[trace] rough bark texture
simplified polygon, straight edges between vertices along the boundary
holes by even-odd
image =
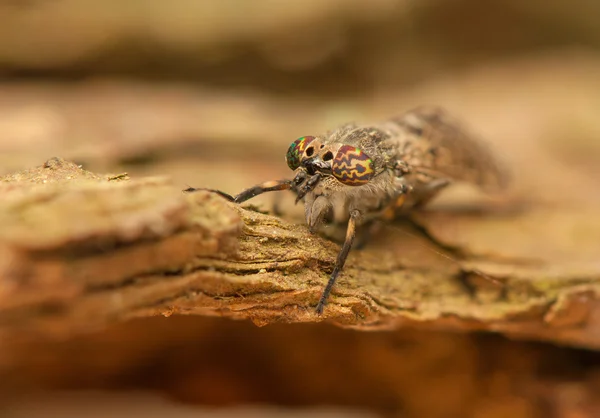
[[[338,250],[338,245],[309,233],[306,227],[246,208],[242,208],[206,191],[186,195],[162,178],[128,179],[127,175],[99,176],[61,159],[51,159],[42,166],[2,178],[0,306],[2,331],[58,332],[87,330],[132,317],[179,314],[215,315],[250,319],[258,326],[279,322],[317,322],[328,320],[345,327],[360,329],[390,329],[408,325],[449,329],[490,330],[508,335],[548,340],[591,348],[600,348],[600,313],[596,299],[599,275],[593,268],[568,270],[556,261],[520,257],[510,237],[525,245],[533,227],[541,220],[540,232],[549,228],[545,212],[525,210],[492,215],[470,211],[419,213],[414,216],[425,232],[446,245],[456,245],[457,239],[470,242],[462,247],[483,255],[489,247],[514,254],[463,256],[430,243],[419,231],[402,224],[388,225],[365,249],[353,252],[323,316],[315,315],[314,308]],[[536,247],[544,255],[544,241]],[[499,244],[497,230],[505,235]]]

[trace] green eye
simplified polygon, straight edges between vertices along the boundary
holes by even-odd
[[[360,149],[347,145],[343,145],[338,151],[332,163],[332,173],[337,180],[346,185],[353,186],[359,186],[367,183],[371,180],[375,173],[374,166],[372,159]]]
[[[305,149],[315,138],[314,136],[306,136],[297,139],[292,143],[288,149],[286,156],[286,161],[289,167],[293,170],[297,169],[300,165],[301,159]]]

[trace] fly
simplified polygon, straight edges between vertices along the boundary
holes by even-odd
[[[487,191],[499,190],[505,186],[506,178],[488,149],[465,130],[440,108],[420,107],[378,124],[364,125],[349,123],[318,136],[303,136],[291,143],[285,157],[288,166],[294,173],[292,179],[265,182],[247,189],[235,196],[216,190],[212,190],[232,202],[241,203],[265,192],[290,190],[296,194],[296,202],[303,201],[306,222],[311,232],[317,232],[323,224],[346,224],[346,234],[332,272],[316,307],[317,314],[322,313],[332,289],[345,263],[359,230],[367,230],[374,221],[380,219],[391,220],[402,211],[424,205],[452,182],[459,181],[472,183]],[[188,188],[187,193],[202,189]]]

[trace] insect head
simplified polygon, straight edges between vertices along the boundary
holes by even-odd
[[[326,146],[317,138],[313,136],[304,136],[291,143],[286,155],[286,161],[290,169],[294,170],[303,167],[310,176],[318,173],[332,175],[341,183],[348,186],[359,186],[368,183],[375,174],[374,162],[365,152],[358,148],[350,145],[335,144],[331,146]]]

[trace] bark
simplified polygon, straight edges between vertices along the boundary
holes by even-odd
[[[322,317],[313,311],[340,247],[335,243],[309,233],[304,225],[259,212],[253,207],[242,208],[206,191],[186,195],[164,178],[129,179],[127,175],[96,175],[61,159],[51,159],[42,166],[2,178],[0,212],[0,331],[9,335],[35,332],[56,336],[99,328],[114,322],[137,317],[179,314],[248,318],[259,326],[279,322],[331,322],[340,326],[363,330],[411,327],[495,331],[511,336],[545,340],[591,348],[600,348],[598,305],[595,296],[598,289],[598,274],[590,264],[587,272],[579,262],[570,270],[554,255],[555,261],[502,256],[502,251],[482,255],[511,224],[513,237],[531,231],[530,216],[550,231],[544,211],[492,213],[467,211],[439,211],[415,213],[412,220],[422,227],[410,230],[408,224],[389,224],[366,248],[352,253]],[[461,248],[447,245],[457,228],[469,245]],[[509,241],[499,248],[518,252]],[[548,252],[543,241],[537,244]]]

